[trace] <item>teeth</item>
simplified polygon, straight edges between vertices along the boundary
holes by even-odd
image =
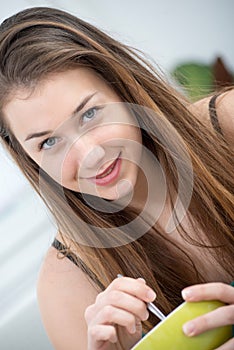
[[[112,171],[115,165],[115,163],[106,173],[102,175],[96,176],[96,178],[102,178],[110,174]]]

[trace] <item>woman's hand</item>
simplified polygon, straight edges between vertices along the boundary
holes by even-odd
[[[116,278],[103,292],[99,293],[94,304],[90,305],[85,312],[85,317],[88,328],[88,350],[105,350],[111,347],[111,343],[116,343],[116,349],[129,349],[142,337],[142,328],[141,321],[146,321],[149,315],[146,306],[146,302],[151,302],[155,299],[156,295],[152,289],[146,285],[145,281],[141,278],[135,279],[127,277],[120,278]]]
[[[227,325],[234,325],[234,289],[232,286],[222,283],[208,283],[206,284],[202,284],[191,286],[186,288],[182,291],[182,295],[185,300],[190,302],[194,301],[213,300],[218,300],[223,302],[227,304],[227,305],[217,308],[217,309],[206,314],[198,317],[188,322],[183,325],[183,329],[184,333],[188,336],[192,336],[197,335],[211,329]],[[233,338],[215,350],[230,350],[234,349],[234,338]]]

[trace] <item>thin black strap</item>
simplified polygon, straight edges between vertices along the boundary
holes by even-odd
[[[65,245],[63,245],[60,241],[55,238],[51,245],[59,251],[66,257],[82,270],[85,273],[102,289],[100,290],[104,290],[105,289],[103,285],[98,279],[97,277],[82,260],[78,257],[74,258],[72,254],[67,253],[67,249]]]
[[[223,132],[222,131],[219,123],[215,105],[217,97],[221,94],[216,94],[210,99],[209,104],[209,112],[212,124],[215,130],[223,136]]]

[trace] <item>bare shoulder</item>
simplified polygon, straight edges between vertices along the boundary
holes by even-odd
[[[224,92],[216,98],[216,109],[218,120],[224,136],[228,143],[232,146],[234,146],[234,88]],[[191,111],[197,115],[208,127],[213,128],[210,118],[209,111],[209,102],[211,98],[210,96],[196,102],[189,107]]]
[[[54,247],[50,247],[47,252],[40,270],[37,283],[37,297],[42,320],[49,338],[53,346],[57,350],[83,350],[87,348],[87,330],[84,315],[86,307],[94,302],[97,294],[97,292],[84,273],[74,264],[67,258],[59,259],[57,256],[57,251]]]

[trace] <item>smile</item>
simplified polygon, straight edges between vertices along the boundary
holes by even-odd
[[[118,177],[120,169],[122,159],[120,158],[121,152],[118,157],[104,172],[100,174],[95,177],[89,178],[87,179],[94,183],[101,186],[104,186],[114,181]]]

